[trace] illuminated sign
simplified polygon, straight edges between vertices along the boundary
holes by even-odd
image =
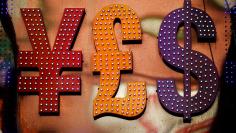
[[[192,7],[190,0],[184,0],[184,7],[173,11],[165,17],[160,28],[158,41],[160,53],[166,63],[170,65],[174,68],[183,72],[184,90],[184,96],[180,96],[177,91],[175,85],[175,81],[170,79],[158,80],[157,87],[157,91],[160,102],[167,111],[179,116],[183,116],[185,122],[191,121],[191,117],[204,112],[214,103],[218,90],[218,77],[217,70],[213,62],[207,57],[199,52],[192,50],[191,43],[191,26],[196,29],[198,38],[202,41],[212,41],[216,40],[216,31],[214,23],[209,15],[205,12],[199,9]],[[63,68],[82,68],[82,51],[71,51],[74,42],[85,14],[85,9],[81,8],[66,8],[64,12],[52,51],[50,47],[42,15],[40,9],[34,8],[23,8],[21,12],[33,50],[34,51],[20,51],[19,56],[17,61],[18,67],[22,70],[30,68],[39,68],[39,76],[26,76],[20,75],[18,78],[18,93],[27,95],[34,94],[39,95],[39,111],[42,115],[50,113],[59,114],[59,94],[78,94],[81,90],[81,80],[79,75],[60,76]],[[122,39],[123,43],[142,42],[142,32],[140,26],[140,20],[135,11],[126,5],[120,4],[113,4],[105,7],[100,10],[95,17],[92,30],[96,52],[92,56],[92,72],[100,72],[100,82],[97,94],[93,101],[93,115],[95,119],[103,116],[112,115],[124,118],[136,118],[144,112],[147,101],[146,83],[142,81],[132,82],[128,83],[127,94],[125,98],[117,98],[115,97],[119,87],[121,75],[121,71],[125,70],[130,71],[133,69],[133,59],[131,51],[119,51],[117,40],[114,30],[114,22],[121,22]],[[183,48],[179,46],[176,36],[180,26],[184,25],[184,34],[185,36]],[[199,91],[195,96],[191,96],[191,76],[195,77],[199,82]]]
[[[218,87],[218,79],[217,70],[213,62],[209,58],[202,54],[198,52],[191,49],[191,27],[195,27],[199,40],[216,40],[216,32],[214,24],[212,20],[209,15],[205,12],[199,9],[191,7],[191,1],[184,1],[184,7],[173,11],[165,17],[162,24],[160,28],[158,43],[160,52],[164,60],[170,65],[174,68],[183,72],[184,92],[184,97],[180,96],[177,91],[173,80],[158,80],[158,94],[160,101],[165,108],[169,111],[177,115],[183,115],[185,121],[191,121],[191,116],[203,112],[210,107],[213,103],[217,95]],[[180,47],[176,38],[178,30],[182,23],[184,26],[184,32],[185,36],[184,43],[184,48]],[[191,75],[196,78],[199,82],[199,88],[198,92],[195,96],[191,96]]]
[[[123,40],[128,41],[126,42],[132,41],[141,40],[141,34],[140,21],[138,17],[134,11],[126,5],[121,5],[117,4],[115,5],[110,5],[101,9],[101,10],[97,15],[94,21],[93,26],[94,42],[97,53],[94,54],[92,61],[92,68],[94,72],[100,72],[100,84],[97,95],[93,102],[94,117],[103,115],[107,115],[111,114],[126,117],[133,117],[137,116],[143,112],[145,108],[146,104],[146,87],[145,82],[136,82],[128,83],[127,94],[126,98],[114,98],[119,86],[121,76],[120,71],[125,70],[132,70],[133,60],[131,51],[123,52],[119,51],[117,42],[114,30],[114,23],[115,19],[119,19],[121,23],[122,29]]]
[[[59,114],[59,94],[65,94],[70,93],[79,94],[80,90],[80,86],[81,80],[79,76],[71,75],[67,76],[60,76],[60,72],[62,68],[82,68],[82,51],[70,51],[73,41],[76,37],[76,33],[79,29],[79,27],[82,22],[83,17],[85,13],[84,9],[76,8],[67,8],[65,9],[57,35],[54,46],[52,50],[50,48],[49,42],[42,15],[40,9],[27,8],[21,10],[23,19],[25,24],[32,47],[34,51],[20,51],[19,56],[17,62],[19,68],[39,68],[39,76],[19,76],[18,81],[18,92],[22,94],[39,94],[39,110],[41,114],[52,113]]]

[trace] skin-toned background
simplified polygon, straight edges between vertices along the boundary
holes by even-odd
[[[210,128],[216,114],[218,98],[214,104],[206,113],[192,118],[192,123],[183,123],[183,118],[174,116],[165,111],[159,102],[156,92],[157,87],[156,80],[162,78],[172,78],[176,80],[178,91],[182,95],[183,83],[182,85],[183,74],[174,71],[164,64],[159,53],[157,36],[159,28],[163,18],[170,12],[178,8],[183,7],[183,0],[144,0],[140,1],[134,0],[126,0],[122,1],[114,0],[112,1],[98,0],[22,0],[11,0],[14,1],[11,6],[15,8],[12,12],[12,19],[16,34],[17,43],[20,50],[32,50],[24,24],[20,12],[20,8],[41,8],[49,39],[52,49],[64,9],[65,8],[85,8],[86,12],[82,25],[73,48],[73,50],[82,50],[83,56],[83,67],[82,71],[68,72],[63,72],[62,75],[72,74],[77,74],[81,75],[82,83],[82,90],[81,95],[72,95],[68,96],[64,95],[60,97],[60,116],[40,116],[38,112],[38,95],[22,96],[18,96],[18,114],[17,114],[20,131],[26,133],[43,133],[47,132],[58,133],[72,133],[76,132],[87,133],[93,132],[100,133],[133,133],[149,133],[190,132],[207,132]],[[115,25],[117,39],[120,51],[133,51],[133,74],[122,74],[121,79],[121,83],[116,97],[124,97],[126,92],[127,83],[134,81],[145,81],[147,85],[147,91],[148,97],[146,110],[142,116],[134,120],[125,120],[117,117],[105,116],[94,121],[92,111],[93,100],[96,95],[99,83],[99,75],[93,75],[91,68],[91,55],[95,52],[95,48],[92,33],[92,24],[96,14],[106,5],[115,4],[126,4],[135,11],[141,20],[141,25],[143,33],[141,44],[134,44],[122,45],[120,24]],[[216,6],[213,1],[205,0],[205,10],[212,18],[215,24],[217,32],[217,38],[216,42],[210,44],[197,42],[195,31],[193,29],[192,49],[200,52],[214,60],[216,66],[219,74],[221,74],[223,65],[227,50],[229,42],[230,33],[225,31],[225,26],[230,24],[223,19],[225,15],[222,6]],[[204,4],[203,0],[192,0],[192,6],[204,10]],[[192,83],[192,95],[196,94],[198,86],[197,82],[193,78]],[[178,36],[180,45],[183,46],[183,34],[181,28]],[[22,72],[23,75],[37,75],[37,72]],[[210,50],[211,46],[212,52],[212,56]]]

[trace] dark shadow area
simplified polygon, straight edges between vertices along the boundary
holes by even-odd
[[[131,70],[120,70],[120,74],[132,74],[133,73],[133,69]],[[93,75],[100,75],[100,71],[93,71]]]
[[[16,86],[17,82],[17,75],[18,73],[16,68],[13,68],[13,70],[11,72],[12,79],[8,86],[6,86],[5,90],[6,90],[3,97],[3,117],[2,121],[3,123],[2,127],[3,133],[16,133],[18,132],[17,123],[17,90]],[[13,24],[10,16],[7,10],[7,0],[1,0],[2,5],[1,5],[3,8],[5,13],[0,14],[0,19],[3,27],[6,34],[9,38],[11,43],[11,48],[14,55],[14,66],[12,67],[16,67],[16,62],[18,50],[18,47],[16,41],[16,36]]]
[[[234,77],[236,76],[236,72],[235,69],[234,69],[230,71],[227,70],[227,62],[234,62],[235,65],[236,63],[236,31],[235,33],[236,27],[236,14],[231,14],[231,32],[232,30],[230,46],[225,60],[225,64],[222,66],[223,68],[221,79],[220,92],[218,107],[217,114],[212,126],[211,131],[211,133],[224,133],[235,132],[235,122],[234,122],[236,118],[236,101],[235,97],[236,91],[236,86],[231,84],[231,82],[227,82],[227,77],[230,72]],[[231,80],[235,82],[236,82],[236,80],[235,78]],[[232,10],[236,10],[235,8],[230,9]]]
[[[127,45],[130,44],[142,44],[142,40],[122,40],[122,43]]]
[[[55,116],[59,116],[60,112],[60,104],[58,104],[59,106],[58,112],[41,112],[39,113],[41,117],[42,116],[49,116],[47,117],[53,116],[51,117]]]
[[[22,72],[23,71],[28,71],[39,72],[39,69],[36,67],[23,67],[19,68],[18,66],[18,70]]]

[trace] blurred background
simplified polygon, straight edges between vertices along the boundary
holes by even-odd
[[[193,117],[191,123],[183,123],[183,118],[172,115],[165,111],[159,102],[156,92],[157,87],[156,80],[164,78],[171,78],[175,79],[179,94],[183,94],[183,74],[174,71],[164,64],[158,49],[158,34],[160,25],[164,17],[173,10],[183,7],[183,0],[144,0],[140,1],[134,0],[115,0],[111,1],[99,0],[10,0],[3,0],[1,3],[0,45],[0,106],[1,116],[0,123],[2,131],[7,132],[38,133],[141,133],[190,133],[223,132],[232,128],[230,124],[225,127],[221,127],[220,121],[228,124],[228,119],[220,116],[227,114],[228,118],[233,116],[233,109],[235,112],[235,104],[231,103],[233,95],[235,91],[234,85],[230,82],[234,80],[235,64],[235,56],[228,53],[234,53],[235,49],[234,32],[235,28],[231,26],[231,19],[235,16],[228,10],[236,4],[234,0],[228,0],[226,4],[224,0],[192,0],[192,6],[207,12],[212,18],[215,24],[217,32],[217,38],[215,43],[198,43],[195,30],[192,28],[192,49],[200,52],[209,57],[215,64],[220,75],[222,84],[220,93],[214,104],[208,111],[203,114]],[[80,74],[82,81],[82,90],[81,95],[64,95],[60,97],[60,116],[40,116],[38,112],[38,95],[32,95],[22,96],[16,94],[16,75],[20,73],[23,75],[37,75],[38,72],[27,71],[19,72],[15,69],[15,59],[17,55],[17,51],[32,50],[24,24],[20,12],[20,8],[41,8],[48,35],[51,47],[54,43],[57,31],[63,14],[64,8],[85,8],[86,12],[82,25],[72,50],[82,50],[83,56],[83,67],[82,71],[63,71],[62,75],[75,74]],[[93,75],[91,68],[91,56],[95,52],[95,48],[92,33],[92,24],[97,13],[105,6],[115,4],[125,4],[134,10],[141,19],[142,37],[142,44],[122,45],[121,28],[120,22],[114,25],[120,51],[133,51],[133,72],[128,74],[122,74],[119,89],[116,97],[124,97],[126,93],[127,83],[134,81],[145,81],[147,85],[147,92],[148,96],[146,110],[142,116],[134,120],[125,120],[117,117],[107,116],[94,120],[92,111],[93,101],[96,95],[99,84],[99,75]],[[183,41],[184,37],[183,28],[180,28],[177,36],[180,45],[183,45]],[[192,95],[196,94],[198,90],[198,85],[196,80],[192,79]],[[231,111],[227,112],[229,107]]]

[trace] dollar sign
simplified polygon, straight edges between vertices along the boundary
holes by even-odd
[[[217,95],[218,87],[218,75],[217,70],[215,66],[211,60],[207,57],[199,52],[191,50],[191,26],[193,26],[197,32],[198,39],[206,41],[214,41],[216,38],[216,32],[214,24],[210,16],[205,12],[199,9],[191,7],[191,0],[184,0],[184,7],[177,9],[173,11],[165,17],[161,25],[158,40],[160,53],[164,61],[171,66],[179,70],[183,71],[184,96],[180,96],[177,91],[174,80],[169,79],[163,80],[158,80],[158,87],[157,91],[160,102],[165,109],[171,113],[177,116],[183,116],[184,122],[190,122],[192,116],[202,113],[208,109],[213,103]],[[184,48],[180,47],[176,38],[178,30],[181,25],[184,25]],[[199,88],[198,92],[195,96],[191,96],[191,75],[195,77],[199,82]]]
[[[96,51],[92,59],[92,70],[95,72],[100,72],[100,84],[97,95],[93,102],[93,116],[96,118],[103,116],[113,114],[111,115],[121,116],[125,118],[130,118],[138,116],[144,111],[146,104],[146,93],[145,82],[136,82],[128,83],[127,94],[126,98],[115,98],[116,93],[118,89],[120,80],[120,70],[132,70],[132,52],[128,51],[123,52],[119,51],[117,42],[114,30],[114,23],[116,19],[120,19],[122,28],[123,41],[137,40],[141,41],[141,34],[140,21],[135,12],[126,5],[118,4],[114,5],[110,5],[103,8],[101,10],[97,15],[95,21],[94,19],[93,28],[94,40]]]

